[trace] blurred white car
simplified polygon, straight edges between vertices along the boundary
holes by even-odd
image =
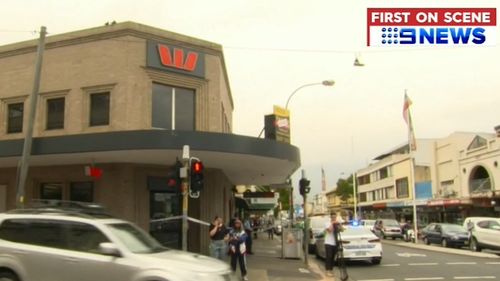
[[[316,245],[316,236],[317,236],[325,231],[325,225],[331,221],[331,218],[328,216],[314,216],[309,218],[309,235],[310,235],[309,239],[308,252],[312,254],[315,253]]]
[[[376,220],[361,220],[360,223],[361,226],[368,229],[373,232],[374,230],[374,228]]]
[[[463,224],[464,228],[470,232],[470,249],[474,251],[480,251],[484,249],[500,250],[500,218],[486,217],[470,217],[465,219]]]
[[[344,258],[347,260],[360,260],[369,261],[373,264],[380,264],[382,259],[382,245],[380,239],[367,228],[360,226],[354,227],[348,226],[345,230],[340,233],[340,238],[343,249]],[[316,256],[318,257],[325,258],[324,232],[316,237]]]

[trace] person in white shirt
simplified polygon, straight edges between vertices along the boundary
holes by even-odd
[[[333,276],[333,270],[335,258],[337,254],[338,248],[338,234],[342,229],[341,223],[337,221],[337,217],[335,213],[332,213],[330,222],[325,224],[325,236],[324,240],[326,257],[325,260],[325,267],[327,276]]]

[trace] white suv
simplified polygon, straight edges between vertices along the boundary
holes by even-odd
[[[0,214],[0,280],[5,281],[93,281],[97,280],[122,281],[184,281],[201,280],[226,281],[235,279],[228,265],[221,261],[201,255],[165,248],[138,227],[123,220],[91,216],[79,213],[54,210],[28,210],[24,209]]]
[[[483,249],[487,249],[500,250],[500,218],[484,217],[471,217],[465,219],[463,225],[469,231],[470,235],[470,249],[474,251],[480,251]]]

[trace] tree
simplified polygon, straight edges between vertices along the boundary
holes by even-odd
[[[344,179],[340,178],[337,182],[337,187],[335,191],[335,194],[340,197],[343,201],[347,201],[348,199],[353,197],[353,190],[352,179],[353,175],[350,175],[348,178]]]

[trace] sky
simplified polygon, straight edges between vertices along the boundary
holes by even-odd
[[[118,22],[132,21],[222,44],[235,107],[233,114],[233,133],[256,137],[264,125],[264,115],[272,113],[273,105],[284,106],[289,95],[301,85],[334,79],[334,87],[313,86],[300,89],[290,101],[292,144],[300,148],[302,166],[311,182],[312,194],[319,193],[321,188],[321,167],[325,170],[328,191],[334,189],[337,179],[367,166],[373,158],[407,141],[407,129],[401,114],[405,89],[413,102],[412,115],[417,138],[440,138],[457,131],[494,133],[493,127],[500,124],[500,47],[472,47],[378,48],[366,46],[366,9],[380,7],[500,7],[500,0],[455,1],[363,0],[340,1],[336,0],[177,0],[84,0],[2,0],[0,12],[0,45],[38,38],[34,31],[46,25],[49,36],[103,25],[114,20]],[[354,56],[359,56],[365,66],[353,67]],[[297,188],[301,170],[293,175],[293,184]],[[495,35],[500,39],[498,26]]]

